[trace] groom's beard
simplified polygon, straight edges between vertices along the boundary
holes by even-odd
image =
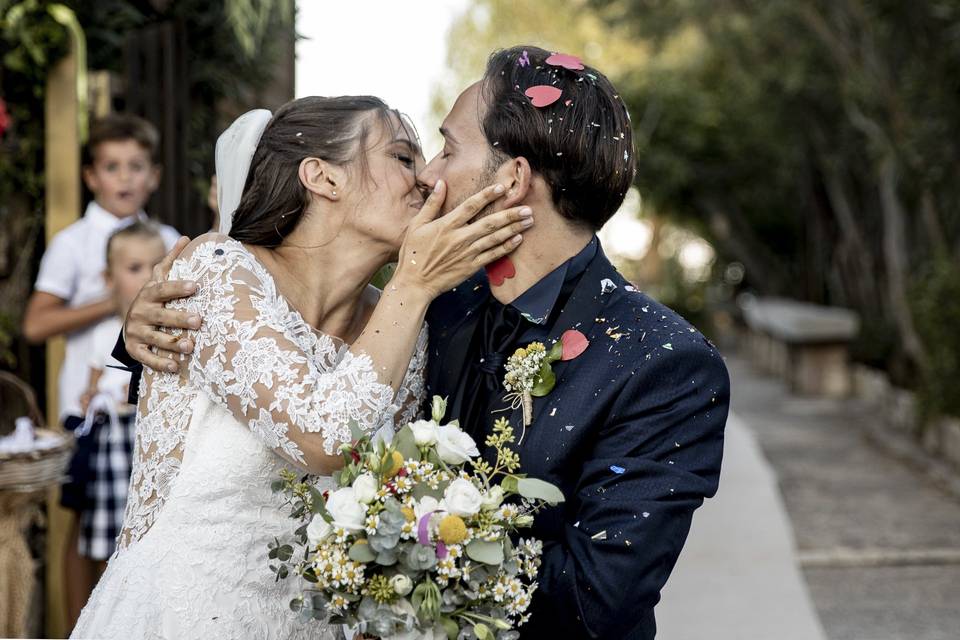
[[[471,196],[481,191],[494,183],[497,171],[499,167],[495,163],[492,157],[485,165],[483,171],[479,177],[474,180],[474,186],[471,191],[461,196],[456,203],[449,207],[447,213],[451,212]],[[471,222],[481,219],[486,216],[496,212],[495,202],[487,205],[476,214],[470,221]]]

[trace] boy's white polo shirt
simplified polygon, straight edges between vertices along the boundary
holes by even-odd
[[[82,218],[56,234],[43,255],[35,289],[63,299],[69,307],[77,307],[103,300],[108,294],[104,278],[107,240],[115,230],[130,225],[135,221],[148,219],[143,211],[126,218],[118,218],[94,202],[90,202]],[[92,335],[96,324],[67,335],[66,355],[59,377],[59,403],[60,417],[67,415],[80,415],[80,398],[87,386]],[[169,251],[180,236],[175,229],[167,225],[159,225],[161,234]]]

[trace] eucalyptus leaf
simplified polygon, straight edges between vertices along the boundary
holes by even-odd
[[[553,505],[564,502],[564,497],[562,492],[553,484],[534,478],[522,478],[517,481],[517,490],[519,494],[528,499],[539,499]]]
[[[518,493],[518,480],[521,479],[517,476],[509,475],[505,476],[501,482],[501,486],[505,493]]]
[[[351,419],[349,422],[349,428],[351,433],[351,437],[353,441],[358,441],[365,437],[365,433],[360,427],[356,420]]]
[[[369,563],[374,561],[376,557],[374,552],[366,541],[362,542],[358,541],[352,545],[348,552],[348,557],[352,560],[363,563]]]
[[[412,430],[408,425],[402,428],[396,435],[393,443],[397,451],[399,451],[405,460],[420,460],[420,452],[415,442]]]
[[[451,618],[443,617],[439,620],[447,636],[448,640],[456,640],[459,633],[459,628],[456,622],[454,622]]]
[[[466,547],[467,556],[476,561],[495,566],[499,565],[503,562],[504,556],[502,543],[480,540],[471,541]]]
[[[549,363],[544,362],[539,370],[537,379],[530,394],[535,397],[544,397],[552,391],[556,383],[556,377],[551,368]]]
[[[486,624],[482,623],[476,623],[473,627],[474,634],[477,636],[478,640],[494,640],[494,635]]]
[[[438,500],[442,499],[444,486],[443,488],[442,486],[435,490],[425,483],[422,483],[415,485],[411,492],[411,494],[415,499],[419,501],[425,496],[430,496],[435,498]]]

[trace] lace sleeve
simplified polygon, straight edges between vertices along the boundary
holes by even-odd
[[[201,315],[204,323],[199,331],[192,333],[197,345],[189,366],[191,380],[227,409],[272,449],[284,457],[309,468],[309,459],[335,453],[339,444],[350,439],[350,421],[355,421],[362,430],[371,432],[380,424],[394,397],[392,388],[379,382],[370,357],[343,350],[338,360],[330,338],[314,332],[277,292],[275,282],[263,266],[239,243],[229,240],[199,242],[187,259],[177,262],[169,277],[198,281],[198,294],[182,302],[183,306]]]

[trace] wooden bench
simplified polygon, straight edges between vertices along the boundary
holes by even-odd
[[[859,332],[859,317],[855,312],[845,309],[817,305],[779,298],[762,298],[746,297],[740,303],[743,318],[748,328],[748,349],[752,360],[764,370],[785,379],[792,391],[800,394],[833,397],[846,397],[852,392],[852,377],[849,362],[849,345]]]

